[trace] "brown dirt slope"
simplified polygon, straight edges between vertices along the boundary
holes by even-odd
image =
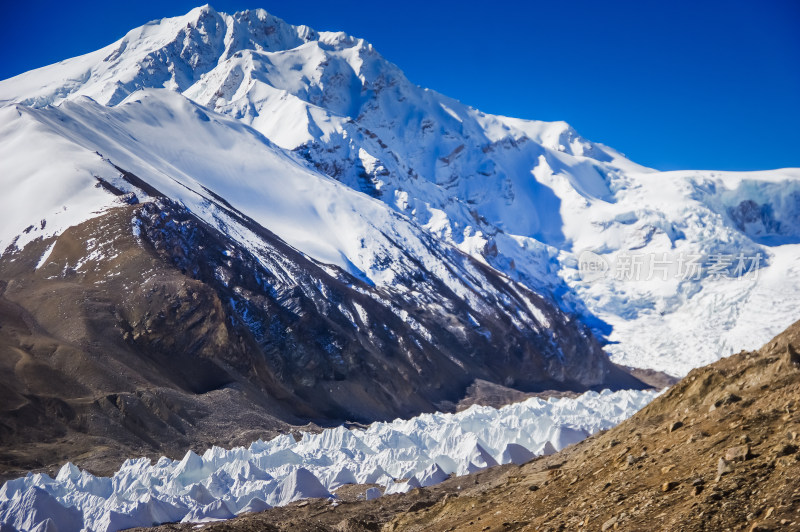
[[[453,478],[435,487],[365,502],[344,502],[336,506],[319,499],[203,527],[215,531],[265,530],[322,531],[400,530],[405,531],[461,530],[622,530],[645,531],[800,530],[800,342],[800,321],[757,352],[743,352],[694,371],[643,410],[619,426],[554,455],[520,466],[504,466],[469,477]],[[163,529],[188,529],[192,526],[167,525]]]

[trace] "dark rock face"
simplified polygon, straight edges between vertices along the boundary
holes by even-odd
[[[581,325],[572,322],[534,294],[507,284],[494,271],[483,267],[483,274],[508,294],[507,310],[533,307],[548,319],[541,332],[519,329],[499,312],[478,316],[480,326],[470,325],[467,305],[423,269],[409,282],[430,298],[423,302],[365,285],[342,271],[334,276],[260,227],[260,235],[270,247],[267,261],[259,260],[175,205],[149,203],[136,213],[142,234],[163,261],[215,291],[217,306],[183,301],[199,296],[181,292],[169,309],[150,309],[150,319],[160,319],[171,332],[181,323],[193,322],[192,311],[211,308],[225,316],[226,331],[219,330],[202,348],[215,353],[226,352],[225,360],[240,372],[256,379],[262,363],[286,389],[306,400],[325,417],[367,420],[398,415],[409,415],[432,407],[437,401],[457,399],[476,376],[495,382],[513,383],[522,389],[563,388],[583,389],[606,382],[613,368]],[[199,345],[191,332],[184,338],[173,338],[171,346]],[[437,312],[430,311],[432,299],[437,305]],[[142,318],[134,317],[134,329]]]
[[[747,231],[747,227],[755,224],[759,224],[759,228],[766,233],[776,233],[780,232],[780,224],[774,218],[772,207],[769,204],[761,205],[752,200],[744,200],[734,207],[730,207],[728,210],[729,215],[739,230],[745,232]]]
[[[528,391],[547,389],[582,390],[594,387],[642,387],[641,383],[609,362],[587,330],[541,298],[466,256],[448,257],[450,264],[468,263],[482,283],[491,283],[503,297],[487,303],[479,313],[423,268],[391,289],[372,287],[342,271],[312,261],[252,221],[240,219],[259,237],[263,252],[258,258],[172,201],[158,198],[139,204],[124,201],[104,215],[67,230],[57,238],[48,258],[40,260],[53,241],[39,241],[0,259],[0,394],[0,460],[6,471],[56,464],[68,457],[100,471],[126,454],[181,454],[188,447],[242,444],[309,421],[328,424],[350,420],[363,422],[416,414],[456,403],[476,378]],[[535,330],[513,322],[514,313],[528,313],[527,320],[542,325]]]

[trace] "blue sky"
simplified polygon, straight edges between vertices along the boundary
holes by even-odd
[[[592,0],[508,2],[502,0],[486,3],[416,1],[390,2],[315,1],[225,0],[211,3],[220,12],[262,7],[291,23],[308,25],[320,30],[342,30],[372,42],[383,55],[400,66],[414,83],[437,90],[487,112],[544,120],[567,120],[586,138],[611,145],[639,163],[661,169],[765,169],[800,165],[800,4],[797,0],[725,1],[648,0],[607,2]],[[0,31],[0,79],[102,47],[149,20],[183,14],[199,2],[139,0],[132,2],[86,0],[77,2],[35,1],[4,3]]]

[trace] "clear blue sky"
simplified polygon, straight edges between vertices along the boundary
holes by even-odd
[[[210,3],[219,11],[229,12],[260,6],[293,24],[307,24],[319,30],[341,30],[372,42],[385,57],[399,65],[413,82],[436,90],[488,112],[544,120],[566,120],[587,138],[611,145],[639,163],[662,169],[762,169],[800,165],[800,0],[627,1],[559,0],[475,3],[406,0],[399,2],[224,0]],[[0,80],[40,66],[97,49],[123,36],[128,30],[153,19],[183,14],[201,2],[136,0],[130,2],[89,0],[78,2],[34,1],[4,3],[0,28]]]

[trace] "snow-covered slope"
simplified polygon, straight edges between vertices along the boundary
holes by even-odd
[[[150,23],[99,51],[0,82],[0,99],[8,108],[14,101],[35,109],[90,97],[103,106],[118,106],[142,99],[136,90],[163,87],[254,128],[277,146],[296,152],[308,166],[414,220],[426,233],[475,257],[534,290],[550,293],[565,310],[577,312],[610,341],[608,349],[615,361],[680,374],[739,348],[756,347],[795,320],[799,211],[797,191],[800,169],[735,174],[706,171],[662,173],[636,165],[614,150],[582,138],[566,123],[530,121],[489,115],[414,84],[366,42],[341,33],[317,32],[303,26],[292,26],[259,9],[228,15],[204,6],[184,16]],[[322,262],[331,262],[379,283],[381,278],[340,234],[330,235],[329,225],[315,238],[299,226],[280,235]],[[581,251],[595,250],[612,268],[624,268],[630,254],[645,262],[643,280],[587,279],[576,269]],[[372,203],[361,219],[339,212],[321,215],[317,197],[314,229],[347,218],[354,230],[380,226],[391,216],[363,226]],[[744,252],[759,274],[742,279],[731,265],[726,276],[715,273],[718,256],[734,258]],[[665,253],[673,268],[666,281],[648,271],[653,260]],[[702,265],[699,276],[683,280],[677,270],[682,256]],[[286,212],[277,211],[271,218],[262,208],[262,220],[280,225]],[[3,235],[0,250],[21,230],[17,227]],[[161,156],[171,163],[175,152],[163,147]],[[87,196],[85,213],[96,207]]]
[[[84,96],[63,102],[58,107],[30,108],[17,104],[0,108],[6,128],[5,158],[0,163],[4,220],[0,236],[0,249],[20,249],[33,240],[59,234],[64,229],[119,205],[118,198],[104,189],[109,187],[143,201],[165,197],[181,206],[269,265],[271,252],[257,228],[265,228],[322,266],[330,276],[352,285],[342,271],[385,293],[365,292],[400,317],[429,344],[445,342],[412,317],[416,308],[443,318],[455,311],[454,301],[468,309],[459,322],[448,325],[453,334],[466,339],[465,326],[492,340],[490,322],[502,318],[515,326],[521,338],[528,334],[537,334],[548,347],[544,354],[556,361],[553,366],[573,364],[571,371],[552,369],[561,381],[582,379],[575,371],[591,376],[586,385],[601,384],[605,371],[593,355],[593,346],[582,330],[575,331],[586,345],[561,346],[570,335],[559,327],[573,327],[571,320],[534,292],[472,260],[446,242],[435,238],[409,218],[378,201],[308,167],[297,156],[277,148],[256,131],[238,121],[207,110],[183,96],[162,88],[137,91],[114,107],[106,107]],[[353,325],[372,326],[371,319],[355,309],[348,314]],[[32,160],[20,144],[35,146],[50,155]]]
[[[194,522],[216,521],[251,511],[260,511],[307,497],[332,497],[331,492],[345,484],[368,483],[385,485],[387,494],[405,492],[414,487],[434,485],[448,478],[450,474],[466,475],[497,464],[524,463],[536,455],[550,454],[593,433],[616,425],[649,403],[658,393],[651,391],[590,392],[573,399],[531,399],[499,409],[475,406],[456,414],[426,414],[413,419],[374,424],[365,430],[329,429],[317,434],[302,433],[299,441],[286,434],[268,442],[256,441],[247,448],[211,448],[201,456],[190,451],[179,461],[161,457],[154,465],[148,458],[127,460],[113,477],[97,477],[67,462],[54,479],[41,473],[6,482],[0,490],[0,521],[21,530],[32,530],[50,518],[60,532],[86,530],[102,532],[175,521]],[[410,479],[400,483],[393,479]]]
[[[213,218],[220,215],[210,203],[219,196],[300,251],[324,263],[334,265],[380,285],[392,285],[395,273],[389,266],[399,269],[405,260],[398,248],[380,230],[404,242],[408,252],[421,257],[428,255],[418,230],[379,202],[309,170],[283,152],[273,149],[267,140],[235,120],[205,113],[199,106],[168,90],[139,91],[110,110],[85,97],[61,104],[58,108],[30,109],[21,106],[3,108],[11,142],[3,164],[4,205],[10,214],[0,246],[8,245],[13,235],[24,234],[16,244],[20,248],[32,238],[52,234],[99,211],[103,198],[109,205],[114,197],[97,188],[95,176],[113,176],[120,173],[112,164],[138,176],[164,195],[179,202],[214,225],[222,225]],[[65,223],[25,233],[30,223],[60,209],[63,204],[74,212]],[[17,142],[47,147],[50,140],[66,153],[55,151],[57,157],[29,159],[29,152],[18,149]],[[38,198],[27,196],[29,190],[47,187],[52,197]],[[392,252],[384,267],[375,263],[377,249]],[[22,205],[34,207],[34,211],[22,209]],[[246,235],[233,234],[244,241]]]
[[[761,344],[797,317],[797,304],[800,299],[800,232],[797,224],[800,219],[800,169],[737,173],[684,171],[653,174],[628,174],[613,203],[584,209],[582,217],[587,227],[576,233],[574,251],[594,250],[609,268],[604,277],[577,272],[573,261],[564,259],[562,275],[594,313],[614,327],[608,338],[615,342],[606,347],[616,361],[630,365],[646,365],[678,375],[732,353]]]

